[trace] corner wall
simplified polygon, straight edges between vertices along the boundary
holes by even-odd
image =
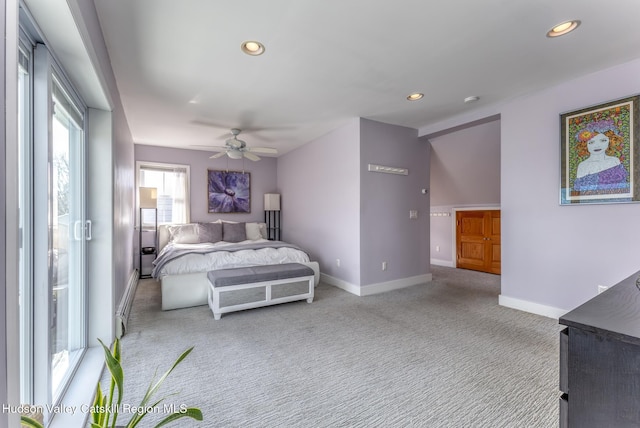
[[[418,139],[416,129],[386,124],[358,117],[345,125],[283,156],[278,159],[278,187],[283,199],[283,221],[285,240],[295,243],[309,251],[311,258],[318,261],[325,281],[358,295],[366,295],[429,281],[429,196],[421,191],[428,188],[429,172],[429,143]],[[408,168],[408,176],[369,172],[368,164]],[[418,211],[418,219],[409,219],[409,210]],[[382,262],[387,262],[387,269],[382,271]]]
[[[419,140],[416,129],[382,123],[361,118],[360,145],[360,265],[360,287],[426,275],[430,273],[429,252],[429,194],[423,194],[422,189],[429,189],[429,142]],[[368,164],[372,164],[409,169],[408,176],[373,172],[368,171]],[[409,210],[417,210],[417,218],[410,219]],[[386,270],[382,270],[382,262],[386,262]]]

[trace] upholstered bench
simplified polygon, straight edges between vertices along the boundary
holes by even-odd
[[[314,271],[309,267],[299,263],[285,263],[287,264],[267,265],[209,271],[207,275],[210,286],[208,292],[208,303],[213,313],[215,320],[219,320],[224,313],[307,299],[308,304],[312,302],[314,297]],[[221,294],[241,290],[258,289],[264,287],[264,294],[258,296],[258,299],[252,301],[236,303],[221,306]],[[292,289],[293,284],[299,286]]]

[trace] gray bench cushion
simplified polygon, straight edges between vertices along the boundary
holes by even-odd
[[[309,267],[299,263],[284,263],[286,264],[267,265],[239,268],[224,269],[211,271],[207,273],[208,278],[211,284],[215,287],[221,287],[261,282],[308,276],[314,276],[314,271]]]

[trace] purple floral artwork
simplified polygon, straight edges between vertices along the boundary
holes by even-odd
[[[208,212],[213,213],[250,213],[250,174],[242,172],[233,172],[208,170]]]

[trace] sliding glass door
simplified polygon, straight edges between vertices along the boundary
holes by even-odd
[[[33,43],[24,36],[19,65],[20,178],[20,207],[21,241],[20,261],[21,379],[22,402],[49,406],[59,402],[87,346],[87,285],[86,264],[87,244],[91,237],[91,223],[86,219],[85,138],[84,107],[67,84],[63,74],[44,45]],[[46,421],[53,415],[45,415]]]

